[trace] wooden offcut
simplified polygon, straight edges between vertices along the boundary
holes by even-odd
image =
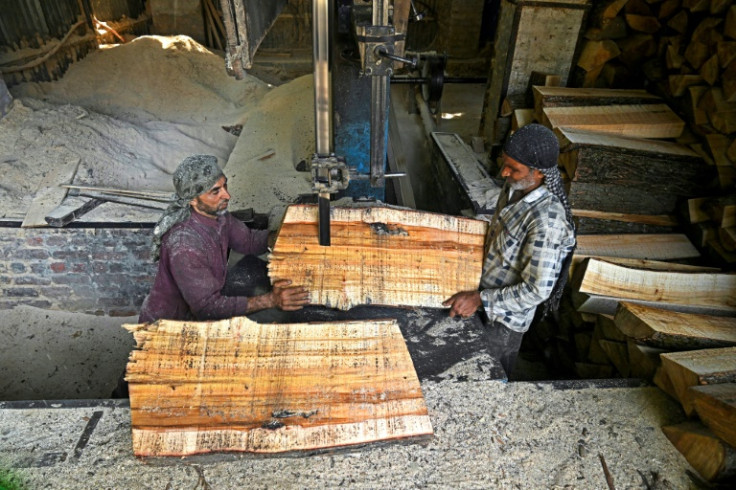
[[[425,212],[384,207],[348,208],[332,207],[331,212],[331,246],[319,246],[317,206],[295,205],[287,209],[268,265],[270,280],[288,279],[310,291],[310,303],[345,309],[361,304],[405,306],[442,307],[442,303],[456,292],[478,289],[484,254],[484,243],[487,224],[483,221]]]
[[[678,138],[684,129],[684,121],[677,116],[666,104],[647,104],[645,105],[621,105],[578,107],[550,107],[543,110],[545,124],[553,128],[564,127],[632,137],[649,138]]]
[[[621,234],[619,235],[578,235],[577,241],[576,255],[585,256],[604,256],[656,260],[673,260],[699,257],[700,254],[684,234]]]
[[[690,465],[695,469],[702,478],[709,482],[725,480],[736,476],[736,449],[722,441],[710,430],[701,423],[694,421],[688,421],[680,424],[661,427],[663,432],[670,441],[687,460]]]
[[[644,90],[636,89],[610,89],[533,86],[533,91],[535,112],[541,116],[543,109],[551,107],[572,107],[614,105],[649,104],[661,102],[661,98]]]
[[[674,350],[701,349],[716,347],[736,346],[736,317],[714,316],[679,312],[627,302],[620,302],[614,320],[617,327],[629,337],[648,345]]]
[[[383,320],[298,324],[258,324],[243,316],[214,322],[159,321],[153,324],[127,325],[137,344],[128,362],[126,379],[129,384],[133,450],[138,457],[183,456],[215,452],[275,453],[326,449],[378,441],[432,435],[432,429],[418,379],[396,320]]]
[[[690,388],[697,414],[703,423],[707,426],[720,438],[732,446],[736,447],[736,383],[723,383],[723,384],[695,386]]]
[[[736,382],[736,348],[730,346],[729,348],[709,349],[666,353],[661,355],[662,367],[666,370],[685,413],[692,416],[695,412],[691,392],[688,388],[694,386]]]
[[[736,315],[736,274],[720,273],[693,273],[652,271],[625,267],[591,258],[578,266],[572,282],[573,292],[573,301],[577,309],[581,312],[614,314],[619,301],[628,301],[684,311],[725,316]]]

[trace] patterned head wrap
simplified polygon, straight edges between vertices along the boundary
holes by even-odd
[[[174,172],[173,181],[176,192],[175,199],[168,207],[156,225],[153,232],[152,255],[154,262],[159,259],[162,236],[175,225],[189,218],[191,213],[189,204],[191,200],[211,189],[224,174],[217,164],[217,158],[210,155],[193,155],[184,159]]]
[[[559,153],[559,143],[554,133],[547,127],[533,123],[522,127],[509,138],[503,149],[504,153],[515,160],[531,168],[539,170],[544,176],[544,183],[551,193],[559,199],[563,206],[568,224],[575,230],[571,208],[562,184],[561,177],[557,164]],[[561,272],[550,296],[544,304],[543,318],[551,311],[557,311],[569,273],[574,248],[563,261]]]

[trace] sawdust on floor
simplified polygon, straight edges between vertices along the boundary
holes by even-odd
[[[141,190],[173,191],[171,174],[185,156],[198,153],[214,154],[228,175],[233,174],[233,210],[251,206],[251,187],[259,199],[262,191],[290,196],[311,190],[302,173],[295,172],[293,158],[308,156],[313,139],[312,92],[305,80],[274,89],[252,76],[239,81],[227,75],[223,59],[187,37],[143,36],[129,43],[101,49],[72,65],[60,81],[23,84],[10,89],[16,99],[9,114],[0,121],[0,165],[7,176],[0,187],[0,218],[22,220],[32,201],[42,177],[58,162],[77,157],[82,159],[73,184]],[[152,222],[159,218],[160,212],[119,204],[107,203],[87,214],[85,221],[106,221]],[[238,138],[229,128],[244,125],[242,136],[247,142],[239,157],[229,161]],[[274,149],[273,157],[257,162],[268,166],[249,167],[254,155],[261,155],[267,149]],[[288,190],[292,185],[299,189],[295,192]]]

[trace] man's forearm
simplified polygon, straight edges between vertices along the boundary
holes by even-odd
[[[248,301],[246,309],[246,313],[250,313],[258,311],[265,309],[272,308],[276,306],[276,302],[273,293],[267,293],[265,294],[248,298]]]

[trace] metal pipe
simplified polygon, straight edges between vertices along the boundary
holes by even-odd
[[[385,162],[387,143],[388,83],[389,75],[384,76],[373,76],[371,80],[371,98],[370,151],[371,187],[380,187],[384,185]],[[383,26],[388,25],[388,0],[373,0],[372,20],[373,26]]]
[[[331,31],[332,0],[313,0],[313,51],[314,73],[315,125],[316,152],[317,156],[329,156],[333,151],[333,127],[332,114],[330,45]]]

